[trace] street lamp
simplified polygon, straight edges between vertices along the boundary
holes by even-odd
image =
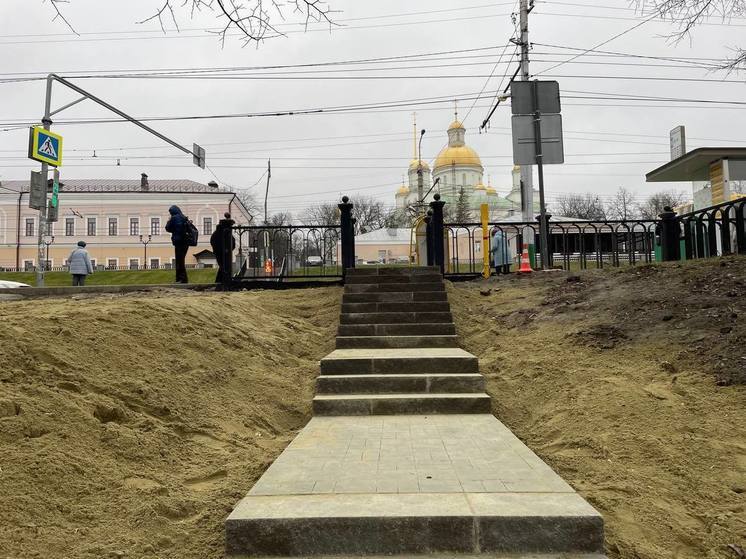
[[[417,170],[418,180],[418,198],[421,203],[424,202],[423,197],[424,188],[423,177],[422,163],[421,156],[421,143],[426,131],[425,129],[422,129],[420,135],[418,145],[418,166]]]
[[[150,235],[147,235],[147,240],[145,240],[143,235],[139,235],[139,239],[140,241],[144,246],[144,262],[143,269],[147,269],[148,268],[147,259],[147,246],[152,240],[152,235],[148,234]]]
[[[51,266],[49,266],[49,249],[50,245],[54,243],[55,237],[52,235],[44,235],[43,241],[46,247],[46,251],[45,262],[43,268],[47,269],[47,271],[51,271]]]

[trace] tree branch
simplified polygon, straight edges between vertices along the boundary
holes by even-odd
[[[49,0],[51,5],[55,9],[56,14],[51,21],[55,21],[61,19],[74,34],[79,35],[78,33],[69,22],[62,13],[58,5],[58,4],[63,3],[69,3],[69,0]]]

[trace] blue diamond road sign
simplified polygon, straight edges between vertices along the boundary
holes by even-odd
[[[29,146],[29,158],[57,167],[61,166],[62,162],[62,136],[55,134],[40,127],[33,127],[30,129]]]

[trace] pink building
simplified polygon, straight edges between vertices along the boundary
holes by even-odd
[[[168,207],[178,205],[200,230],[199,245],[190,249],[187,259],[187,266],[215,266],[215,260],[209,244],[210,235],[225,212],[230,212],[237,224],[248,224],[252,218],[248,210],[235,194],[212,183],[205,185],[189,180],[150,180],[143,174],[140,180],[112,180],[106,179],[64,180],[60,193],[59,220],[52,224],[45,239],[48,243],[48,265],[53,268],[64,267],[67,258],[79,240],[84,240],[96,268],[125,269],[171,267],[174,256],[173,247],[165,227],[169,217]],[[0,190],[0,269],[33,269],[37,264],[38,211],[29,208],[29,181],[3,181]]]

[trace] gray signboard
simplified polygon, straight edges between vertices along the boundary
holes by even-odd
[[[686,145],[685,126],[678,126],[670,131],[670,152],[671,160],[676,159],[686,154]]]
[[[561,108],[559,86],[557,81],[519,81],[511,83],[511,106],[512,114],[532,114],[537,110],[543,113],[561,113]],[[533,99],[533,92],[534,84],[536,84],[536,106],[534,106]]]
[[[536,151],[535,120],[532,115],[518,115],[512,117],[512,128],[514,165],[532,165],[537,164]],[[564,164],[564,155],[562,135],[562,119],[560,114],[543,114],[540,121],[542,164]]]
[[[38,210],[45,208],[47,201],[47,188],[46,181],[43,180],[41,172],[31,171],[30,186],[29,207]]]

